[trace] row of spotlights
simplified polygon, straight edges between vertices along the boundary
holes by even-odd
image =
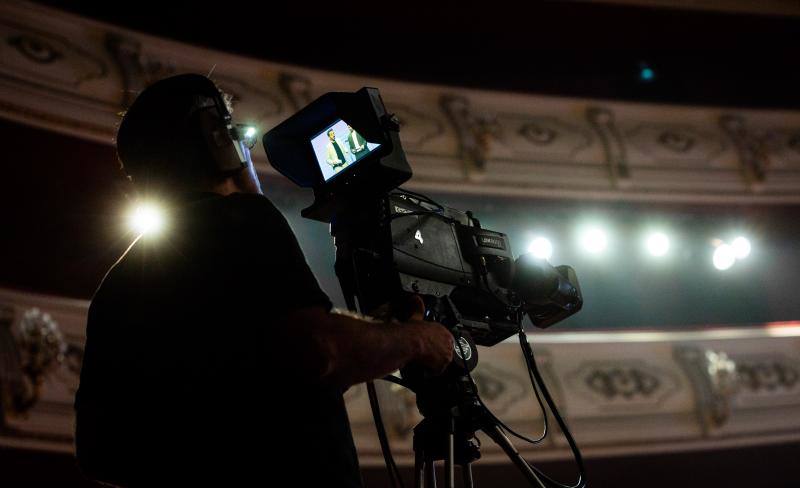
[[[135,207],[129,216],[128,223],[130,229],[138,235],[157,235],[162,231],[165,225],[165,219],[163,209],[152,203],[142,203]],[[730,244],[720,241],[715,242],[716,247],[712,259],[714,267],[722,271],[729,269],[739,260],[746,258],[751,253],[751,245],[748,239],[740,236],[734,239]],[[605,231],[599,228],[589,228],[582,235],[580,241],[585,251],[593,255],[602,254],[608,247],[608,237]],[[648,235],[644,241],[646,250],[654,257],[663,257],[668,254],[670,247],[670,241],[668,236],[660,231]],[[554,248],[552,242],[544,237],[536,237],[526,250],[538,258],[548,260],[552,257]]]
[[[735,238],[729,245],[721,241],[716,241],[716,247],[713,257],[713,265],[720,270],[727,270],[737,261],[745,258],[751,253],[751,245],[748,239],[742,236]],[[607,249],[609,240],[607,235],[601,228],[589,228],[580,237],[581,246],[588,254],[599,255]],[[651,256],[658,258],[664,257],[669,253],[671,245],[669,237],[661,232],[655,232],[646,236],[644,240],[644,247]],[[540,259],[550,259],[553,254],[554,247],[551,241],[544,237],[535,237],[526,250]]]

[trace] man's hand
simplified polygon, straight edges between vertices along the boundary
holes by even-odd
[[[420,345],[420,352],[413,362],[418,363],[435,374],[441,374],[452,361],[454,352],[454,340],[452,334],[441,324],[424,320],[425,307],[422,298],[414,294],[410,301],[411,313],[407,322],[408,326],[414,328],[414,333],[419,335]]]
[[[400,318],[400,322],[376,321],[355,317],[348,314],[330,313],[321,306],[295,310],[280,318],[276,340],[281,345],[273,352],[296,365],[296,374],[312,379],[327,381],[345,389],[356,383],[380,378],[401,368],[410,363],[418,364],[436,374],[442,373],[452,360],[454,352],[452,334],[441,324],[424,320],[424,303],[419,296],[409,295],[408,300],[393,307],[387,306],[380,315],[385,321],[390,317]]]

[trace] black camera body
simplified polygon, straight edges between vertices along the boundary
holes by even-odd
[[[451,327],[459,327],[468,332],[479,345],[491,346],[515,333],[519,329],[520,311],[519,302],[510,288],[514,264],[508,238],[504,234],[483,229],[467,213],[447,208],[433,210],[417,196],[399,191],[394,191],[372,204],[369,209],[361,208],[358,213],[340,215],[332,223],[331,231],[335,238],[337,253],[336,270],[341,282],[354,291],[362,311],[374,310],[396,299],[403,293],[415,293],[425,298],[427,308],[440,321]],[[443,318],[450,317],[450,324]]]
[[[357,297],[360,311],[369,313],[409,292],[424,297],[431,318],[470,336],[477,345],[491,346],[520,331],[525,312],[536,326],[546,327],[580,310],[583,300],[574,270],[566,266],[555,268],[545,261],[525,255],[515,261],[508,237],[502,233],[485,229],[470,212],[445,207],[425,196],[397,188],[412,175],[401,145],[397,120],[386,111],[377,89],[364,88],[354,93],[327,93],[264,135],[263,141],[270,164],[300,186],[314,188],[315,202],[302,211],[302,216],[330,223],[336,246],[336,272],[346,297]]]

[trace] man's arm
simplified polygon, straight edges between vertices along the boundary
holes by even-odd
[[[412,362],[418,363],[439,374],[451,362],[453,354],[453,339],[451,333],[438,323],[422,321],[422,312],[418,309],[406,323],[374,322],[328,312],[321,308],[314,307],[289,312],[278,325],[286,336],[286,344],[283,353],[299,359],[300,373],[312,379],[318,379],[345,388],[364,381],[380,378]]]
[[[243,275],[281,277],[281,284],[269,293],[270,301],[275,314],[271,319],[269,348],[268,352],[296,375],[345,387],[364,381],[382,377],[411,362],[417,363],[439,374],[451,362],[454,350],[452,334],[440,324],[423,321],[424,303],[419,296],[410,295],[411,303],[395,303],[395,316],[410,317],[405,323],[374,322],[328,312],[331,304],[311,272],[287,222],[275,207],[264,197],[240,196],[245,200],[252,200],[254,211],[252,228],[248,236],[249,248],[259,252],[242,254]],[[266,290],[247,289],[261,297]]]

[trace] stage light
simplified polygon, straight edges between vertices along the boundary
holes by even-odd
[[[256,129],[253,127],[248,127],[245,132],[245,134],[244,134],[246,138],[251,138],[255,136],[256,134]]]
[[[163,230],[165,222],[164,213],[162,209],[156,205],[151,203],[143,203],[136,206],[131,213],[128,222],[130,229],[139,235],[156,235]]]
[[[713,264],[716,269],[723,271],[732,267],[736,260],[735,250],[727,244],[720,244],[715,250],[713,256]]]
[[[736,259],[743,259],[750,255],[751,249],[751,244],[749,240],[744,237],[740,236],[735,238],[731,244]]]
[[[531,243],[528,247],[528,252],[531,253],[538,258],[548,260],[552,257],[553,251],[553,247],[551,241],[543,237],[536,237]]]
[[[653,257],[661,257],[666,255],[670,247],[670,240],[666,234],[659,232],[649,234],[646,239],[645,244],[648,251]]]
[[[591,254],[599,254],[605,251],[608,245],[608,237],[605,231],[597,227],[585,229],[580,238],[580,243],[585,250]]]

